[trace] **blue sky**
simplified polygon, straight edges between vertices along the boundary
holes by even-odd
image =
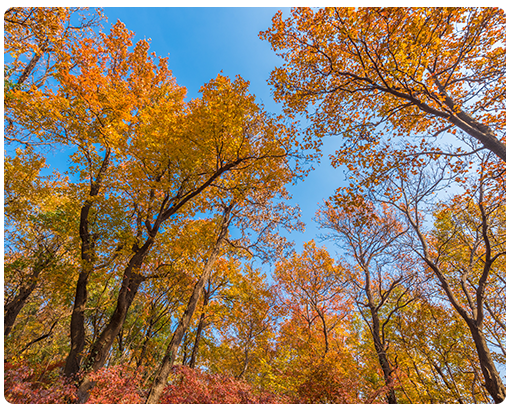
[[[151,49],[159,56],[169,56],[169,65],[178,83],[187,88],[189,98],[196,98],[201,85],[216,77],[220,71],[232,78],[239,75],[250,82],[250,92],[255,95],[259,104],[263,104],[268,112],[279,113],[282,107],[273,101],[270,86],[266,83],[271,71],[281,61],[271,49],[269,43],[258,38],[258,33],[270,27],[272,18],[279,8],[254,7],[238,8],[127,8],[104,8],[108,21],[104,28],[105,32],[118,20],[122,21],[128,29],[135,33],[135,41],[142,39],[151,39]],[[319,203],[334,193],[335,189],[343,184],[343,171],[332,169],[326,155],[333,152],[340,144],[337,137],[325,141],[323,162],[303,181],[289,188],[292,197],[291,203],[300,205],[307,232],[289,236],[296,244],[296,251],[301,251],[303,242],[316,238],[318,231],[313,219]],[[328,247],[335,254],[337,248],[330,243]],[[282,9],[287,14],[289,9]]]

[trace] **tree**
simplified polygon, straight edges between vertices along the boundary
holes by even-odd
[[[52,69],[53,82],[30,88],[29,92],[15,87],[10,90],[10,111],[12,120],[18,128],[29,132],[42,141],[64,144],[70,147],[75,181],[71,189],[81,203],[79,228],[75,233],[81,240],[81,267],[77,283],[71,326],[71,347],[66,366],[67,375],[75,374],[82,366],[93,372],[102,367],[114,342],[121,332],[128,312],[141,284],[153,276],[143,274],[142,266],[164,236],[172,233],[170,227],[187,216],[210,212],[224,200],[244,195],[238,181],[244,180],[245,185],[265,183],[269,189],[278,178],[268,178],[268,170],[276,169],[280,186],[294,176],[292,169],[285,165],[293,147],[293,137],[280,118],[271,118],[254,103],[254,97],[248,94],[248,83],[240,78],[233,81],[221,75],[202,88],[203,97],[183,104],[184,89],[176,85],[165,60],[149,54],[149,44],[141,40],[132,49],[131,34],[119,21],[108,35],[100,33],[97,40],[86,38],[64,44],[57,50],[58,62]],[[86,313],[89,281],[104,281],[105,287],[113,275],[117,287],[116,304],[108,319],[102,319],[102,329],[94,325],[93,340],[84,364],[81,360],[86,341]],[[82,400],[88,388],[84,387],[79,390]],[[81,385],[88,386],[86,376]]]
[[[68,233],[73,227],[73,220],[76,216],[76,205],[69,193],[66,181],[61,181],[58,174],[42,177],[43,170],[46,166],[44,158],[36,154],[30,147],[24,150],[18,147],[15,157],[5,156],[5,238],[6,242],[4,326],[4,336],[8,336],[12,329],[20,312],[30,299],[36,289],[46,288],[47,293],[55,295],[60,286],[58,282],[62,275],[62,270],[67,270],[68,275],[74,271],[69,255],[75,244],[72,237]]]
[[[166,106],[158,105],[156,113],[149,107],[152,119],[161,117],[161,121],[151,122],[142,121],[138,140],[134,140],[134,155],[121,166],[128,176],[126,189],[134,198],[137,217],[136,236],[131,255],[124,272],[116,309],[112,314],[109,323],[91,348],[87,361],[95,371],[104,365],[108,351],[123,325],[127,313],[141,283],[145,279],[140,270],[161,229],[165,229],[163,224],[172,217],[181,213],[208,212],[222,198],[214,187],[225,184],[235,195],[236,180],[255,174],[263,182],[267,172],[278,169],[274,174],[284,179],[294,174],[284,165],[291,154],[292,140],[286,127],[277,120],[270,118],[253,102],[254,98],[247,93],[248,83],[239,78],[234,81],[220,75],[202,88],[203,98],[191,101],[188,112],[182,117],[179,124],[167,123],[173,119],[164,115]],[[151,188],[132,191],[132,187],[148,180]],[[160,139],[160,133],[167,133],[170,138]],[[146,199],[140,196],[144,190],[148,193]],[[152,133],[144,133],[147,126]],[[141,119],[148,113],[140,112]],[[80,391],[88,391],[88,386]],[[89,385],[85,380],[83,386]]]
[[[494,167],[489,155],[482,155],[480,159],[478,172],[472,176],[464,191],[448,201],[437,202],[437,194],[445,187],[450,186],[456,177],[447,164],[430,163],[414,175],[407,175],[403,169],[395,170],[393,177],[381,191],[387,193],[391,191],[400,199],[380,195],[379,200],[391,206],[405,217],[413,235],[409,239],[410,249],[420,257],[437,280],[449,302],[468,327],[477,351],[486,389],[496,404],[504,400],[506,390],[494,362],[493,354],[487,344],[487,332],[485,325],[488,312],[500,310],[490,306],[490,302],[498,301],[494,296],[502,286],[501,277],[506,252],[504,226],[505,200],[501,189],[505,182],[498,166]],[[427,230],[426,215],[435,208],[435,230]]]
[[[290,310],[297,309],[306,311],[304,318],[310,328],[315,327],[314,322],[318,321],[323,337],[323,355],[327,355],[330,348],[330,334],[337,327],[347,314],[347,307],[343,296],[343,276],[341,272],[341,268],[337,266],[324,248],[318,250],[314,242],[305,243],[303,254],[299,257],[295,252],[290,259],[277,264],[275,271],[275,278],[278,285],[284,293],[285,303]]]
[[[46,144],[48,141],[38,139],[36,134],[31,133],[16,124],[15,117],[11,117],[11,103],[13,99],[13,91],[30,94],[30,88],[43,88],[52,82],[61,62],[62,51],[93,34],[93,30],[99,27],[103,17],[100,9],[95,9],[90,12],[85,8],[26,8],[14,7],[8,9],[4,15],[4,50],[7,55],[6,62],[4,69],[6,90],[5,97],[5,114],[7,121],[5,139],[7,143],[36,144]]]
[[[361,401],[371,393],[371,387],[367,388],[360,380],[359,368],[352,355],[351,345],[347,343],[352,317],[352,303],[346,291],[346,270],[335,261],[324,247],[320,248],[313,241],[305,243],[301,255],[294,251],[287,257],[278,262],[275,267],[274,276],[281,318],[275,349],[276,353],[272,364],[274,377],[283,390],[297,401],[305,403],[351,403]]]
[[[330,232],[324,236],[335,241],[345,252],[346,260],[341,266],[349,272],[350,291],[364,320],[368,325],[377,357],[384,376],[385,384],[388,389],[387,398],[388,403],[393,404],[397,403],[394,375],[395,365],[391,364],[389,355],[390,345],[389,329],[392,325],[394,315],[414,300],[414,283],[418,275],[413,266],[415,261],[403,252],[399,240],[407,230],[386,205],[377,210],[374,204],[366,201],[360,196],[353,201],[346,197],[336,196],[334,205],[328,201],[318,213],[318,219],[322,228],[327,228]]]
[[[147,403],[158,403],[175,360],[179,346],[189,326],[198,302],[213,271],[213,267],[221,253],[224,241],[253,255],[250,247],[260,251],[264,244],[268,247],[278,249],[281,242],[274,233],[280,224],[294,230],[295,209],[282,205],[277,214],[273,215],[271,204],[273,198],[287,194],[284,185],[296,174],[289,170],[288,163],[290,154],[284,145],[284,151],[273,157],[266,158],[264,154],[245,172],[231,174],[221,180],[215,181],[212,185],[213,198],[210,202],[222,210],[223,214],[220,225],[219,232],[203,270],[202,274],[196,283],[186,308],[171,339],[153,383],[147,399]],[[236,225],[240,228],[241,238],[233,241],[228,240],[230,225]],[[271,148],[271,141],[258,147],[263,152]],[[257,122],[252,128],[250,124],[244,125],[251,132],[257,132]],[[257,236],[253,244],[247,231],[255,232]],[[226,98],[221,102],[225,105],[231,102]],[[266,159],[272,159],[271,167],[266,163]],[[270,239],[274,242],[269,244]]]
[[[353,151],[362,155],[367,148],[393,135],[408,139],[413,136],[430,136],[434,140],[446,132],[456,136],[460,142],[466,138],[474,138],[478,143],[477,149],[484,148],[496,154],[501,160],[506,161],[505,129],[505,14],[500,8],[329,8],[314,10],[307,8],[298,8],[291,11],[291,16],[284,20],[280,11],[274,16],[272,27],[259,35],[266,39],[284,60],[283,66],[273,71],[270,82],[274,87],[276,100],[284,103],[288,114],[306,113],[313,123],[308,135],[310,139],[328,134],[342,134]],[[341,149],[337,155],[340,162],[344,153]]]
[[[157,404],[162,394],[171,370],[174,364],[177,352],[184,335],[188,328],[198,302],[208,281],[213,270],[214,265],[220,254],[222,243],[228,233],[228,229],[230,222],[230,213],[233,206],[227,206],[224,210],[218,229],[219,232],[208,257],[202,273],[195,285],[186,308],[168,345],[161,364],[158,370],[151,388],[146,402],[149,404]]]
[[[246,263],[244,267],[238,266],[233,266],[230,286],[222,291],[218,299],[219,304],[213,332],[218,332],[218,345],[211,347],[211,353],[207,364],[213,371],[230,375],[235,378],[249,381],[251,385],[260,388],[262,383],[260,379],[265,378],[261,369],[261,365],[272,345],[275,328],[275,295],[264,274]],[[222,264],[228,269],[226,261]]]
[[[393,325],[389,330],[397,353],[395,359],[399,370],[397,374],[402,401],[412,403],[475,403],[486,402],[490,400],[484,388],[475,346],[472,344],[469,330],[451,306],[441,298],[431,280],[428,284],[423,283],[420,287],[421,294],[414,304],[398,311]]]

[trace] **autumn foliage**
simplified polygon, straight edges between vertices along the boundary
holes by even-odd
[[[171,71],[172,60],[152,53],[149,40],[134,41],[135,35],[121,21],[107,26],[102,10],[59,8],[9,8],[5,13],[4,120],[5,142],[4,167],[4,398],[14,404],[252,404],[501,403],[507,395],[502,370],[506,363],[506,122],[505,17],[501,8],[297,8],[276,14],[259,36],[283,59],[268,81],[283,112],[268,113],[251,90],[248,79],[217,74],[191,99]],[[288,189],[312,173],[315,160],[327,155],[332,167],[346,174],[328,198],[317,198],[315,220],[304,220]],[[321,232],[301,244],[290,241],[314,223]],[[336,152],[321,152],[325,137],[340,136]]]

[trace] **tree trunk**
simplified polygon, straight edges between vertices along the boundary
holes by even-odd
[[[165,387],[172,367],[175,361],[176,355],[184,335],[187,330],[199,299],[210,276],[214,265],[219,255],[221,248],[221,244],[228,231],[229,220],[229,216],[232,205],[225,210],[220,233],[202,273],[194,288],[186,309],[181,318],[177,327],[167,348],[161,364],[152,385],[145,404],[157,404],[159,401]]]
[[[152,318],[151,320],[148,327],[143,341],[142,346],[139,357],[136,360],[136,368],[138,369],[142,364],[146,354],[147,349],[147,345],[150,339],[153,326]]]
[[[93,269],[83,267],[79,275],[76,288],[75,300],[72,313],[70,327],[70,331],[71,347],[65,365],[64,374],[67,378],[79,373],[83,350],[85,343],[85,310],[87,299],[87,287],[88,279]]]
[[[194,343],[190,360],[189,365],[190,368],[195,368],[199,345],[201,338],[202,332],[205,326],[205,312],[203,311],[200,316],[200,317],[197,329]],[[208,304],[210,292],[204,292],[204,300],[203,305],[204,311]]]
[[[323,312],[317,307],[319,306],[315,306],[315,309],[317,313],[321,320],[322,324],[324,339],[325,346],[323,358],[324,357],[328,354],[329,349],[328,330]]]
[[[35,53],[31,60],[30,61],[25,68],[23,72],[20,76],[17,81],[17,85],[19,86],[23,84],[35,68],[38,62],[42,56],[45,51],[46,53],[47,46],[45,45],[41,47],[41,51],[39,53]]]
[[[26,284],[22,285],[20,290],[13,300],[4,306],[4,337],[8,336],[12,329],[19,313],[26,303],[29,297],[37,285],[38,278],[40,274],[49,263],[53,257],[49,256],[45,261],[39,263],[41,257],[40,255],[35,265],[32,269],[32,273],[28,279]]]
[[[81,364],[83,350],[85,342],[85,309],[88,296],[87,293],[87,286],[90,275],[93,273],[95,260],[94,240],[89,230],[89,217],[94,198],[98,195],[101,187],[101,183],[109,165],[111,150],[107,148],[102,164],[94,181],[91,181],[91,186],[89,194],[89,198],[85,201],[80,213],[80,222],[79,231],[81,242],[81,260],[82,266],[78,278],[70,326],[70,338],[71,344],[69,354],[66,360],[64,372],[66,377],[71,377],[79,372]]]
[[[380,334],[380,327],[379,318],[374,308],[372,308],[372,319],[373,325],[372,334],[375,348],[381,368],[383,372],[384,377],[386,386],[390,386],[388,392],[386,396],[389,404],[397,404],[396,396],[395,391],[393,385],[393,379],[391,375],[392,369],[387,357],[386,350],[384,343],[381,339]]]
[[[4,306],[4,337],[7,337],[11,331],[17,318],[19,313],[25,304],[37,285],[37,279],[42,269],[40,270],[34,270],[29,280],[27,285],[22,286],[20,290],[13,300]]]
[[[381,329],[380,320],[378,314],[378,309],[374,302],[371,287],[371,276],[367,266],[365,266],[365,291],[371,315],[372,325],[371,331],[374,343],[374,345],[385,380],[385,385],[390,388],[386,396],[388,404],[395,404],[397,403],[395,391],[393,386],[392,369],[388,360],[386,352],[386,342],[384,339],[384,334],[381,335]],[[365,265],[364,260],[361,265]]]
[[[486,389],[492,397],[495,403],[502,403],[506,396],[506,388],[494,364],[491,353],[487,345],[482,329],[474,320],[468,321],[468,325],[474,340],[478,355],[482,372],[485,382],[485,387]]]
[[[248,369],[249,364],[250,360],[249,352],[249,345],[247,345],[244,350],[244,354],[243,365],[241,372],[235,377],[238,379],[242,379],[246,373],[246,372]]]
[[[107,360],[108,354],[116,338],[124,324],[127,313],[142,281],[144,277],[134,272],[125,273],[123,282],[118,296],[117,305],[112,315],[108,324],[94,344],[91,348],[85,366],[87,373],[83,379],[79,387],[78,395],[80,403],[85,403],[88,399],[90,390],[94,385],[88,376],[89,372],[94,372],[102,368]],[[130,267],[129,265],[126,272]]]

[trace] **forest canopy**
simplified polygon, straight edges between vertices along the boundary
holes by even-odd
[[[506,22],[501,8],[299,8],[278,12],[260,28],[259,39],[280,58],[267,80],[280,111],[270,113],[251,90],[249,78],[217,72],[191,98],[172,70],[172,57],[157,56],[149,39],[139,39],[121,20],[108,25],[107,10],[79,8],[9,8],[4,15],[4,398],[12,403],[501,403],[506,397]],[[320,160],[346,177],[324,198],[307,191],[317,204],[314,222],[321,234],[297,244],[293,235],[309,226],[289,190],[309,178]],[[334,152],[325,152],[325,141],[339,141]]]

